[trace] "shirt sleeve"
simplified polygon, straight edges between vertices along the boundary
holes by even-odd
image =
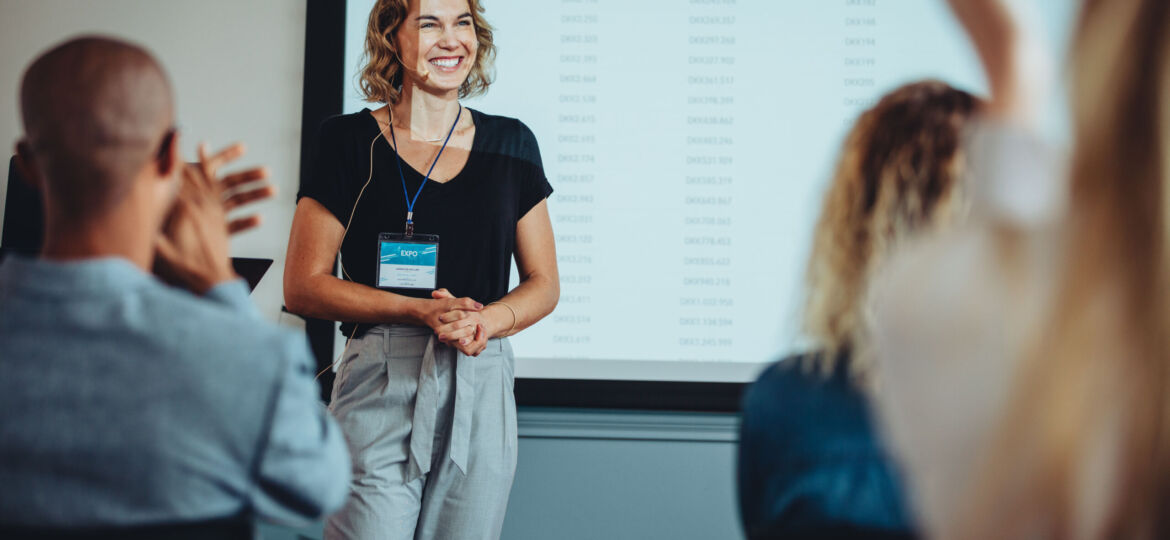
[[[519,181],[517,196],[517,211],[516,220],[523,218],[530,210],[553,193],[553,189],[547,178],[543,166],[539,148],[535,135],[525,124],[519,122],[520,136],[520,158],[524,164],[524,170]]]
[[[280,348],[285,365],[272,406],[267,435],[260,448],[252,504],[259,516],[275,522],[297,525],[318,519],[340,508],[346,499],[350,482],[351,468],[346,444],[339,427],[318,400],[318,387],[313,378],[313,364],[307,343],[303,336],[292,337],[282,333]]]
[[[1025,229],[1050,225],[1062,217],[1067,204],[1067,160],[1061,151],[1037,134],[1027,129],[987,119],[978,121],[965,142],[970,170],[968,175],[971,194],[974,223],[989,222]]]
[[[354,201],[355,196],[352,188],[354,177],[353,165],[357,149],[348,147],[347,143],[350,139],[346,126],[348,118],[343,116],[326,119],[318,130],[316,142],[311,159],[311,173],[303,182],[297,195],[298,202],[302,197],[309,197],[320,203],[344,225],[348,220]],[[362,149],[362,155],[368,157],[368,150]]]

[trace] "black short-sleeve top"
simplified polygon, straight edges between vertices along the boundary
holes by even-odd
[[[440,238],[437,285],[458,297],[469,297],[484,304],[497,300],[507,294],[518,221],[553,192],[545,174],[535,136],[530,129],[517,119],[485,114],[469,108],[463,112],[472,114],[476,129],[471,151],[463,170],[445,183],[427,181],[412,210],[416,234],[437,234]],[[323,121],[318,133],[312,173],[302,185],[297,198],[310,197],[328,209],[344,227],[353,218],[341,247],[342,261],[351,280],[374,287],[379,233],[402,233],[408,207],[394,149],[384,138],[377,138],[380,127],[367,108],[357,113],[335,116]],[[425,176],[405,162],[401,163],[407,191],[413,198]],[[393,291],[400,294],[429,298],[429,291]],[[353,323],[342,324],[342,332],[349,336],[354,327]],[[355,337],[365,332],[371,325],[358,325]]]

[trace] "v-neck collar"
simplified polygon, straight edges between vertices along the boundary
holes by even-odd
[[[438,182],[432,179],[426,183],[434,184],[442,189],[460,179],[471,167],[478,154],[479,146],[482,139],[480,131],[482,116],[480,112],[469,107],[464,107],[472,116],[475,130],[469,155],[462,168],[453,176],[445,182]],[[426,174],[419,171],[405,160],[401,160],[403,174],[411,177],[416,184],[421,183]],[[364,107],[361,113],[372,127],[372,134],[378,134],[381,129],[371,110]],[[401,159],[389,140],[383,135],[383,144],[376,145],[393,155],[395,159]]]

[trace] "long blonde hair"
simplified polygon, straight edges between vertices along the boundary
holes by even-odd
[[[1169,518],[1162,516],[1170,482],[1170,321],[1170,263],[1167,178],[1170,119],[1170,3],[1165,0],[1088,0],[1084,6],[1073,53],[1073,98],[1076,138],[1071,170],[1070,211],[1059,285],[1047,318],[1023,356],[1017,383],[968,500],[970,510],[949,525],[949,536],[969,538],[1021,536],[1064,537],[1152,538],[1170,535]]]
[[[816,227],[806,278],[807,292],[804,322],[805,334],[813,340],[819,352],[814,358],[823,372],[831,372],[840,352],[850,353],[850,368],[855,375],[864,376],[868,366],[861,311],[870,275],[891,248],[912,234],[947,220],[964,166],[962,140],[965,129],[981,103],[970,94],[939,81],[929,80],[906,84],[885,95],[877,104],[861,115],[847,136]]]

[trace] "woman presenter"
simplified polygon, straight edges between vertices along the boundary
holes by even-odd
[[[386,105],[331,118],[320,127],[313,172],[299,193],[285,268],[284,286],[287,308],[302,315],[340,321],[348,340],[335,381],[330,408],[345,432],[353,458],[353,480],[348,505],[328,520],[324,536],[331,539],[499,538],[516,464],[517,440],[512,350],[506,338],[532,325],[554,310],[559,294],[555,247],[546,201],[552,190],[544,173],[535,136],[521,121],[465,108],[459,100],[488,90],[493,52],[492,33],[477,0],[378,0],[370,13],[360,87],[368,101]],[[519,285],[508,291],[513,256],[519,272]],[[341,256],[342,279],[332,274],[338,251]]]

